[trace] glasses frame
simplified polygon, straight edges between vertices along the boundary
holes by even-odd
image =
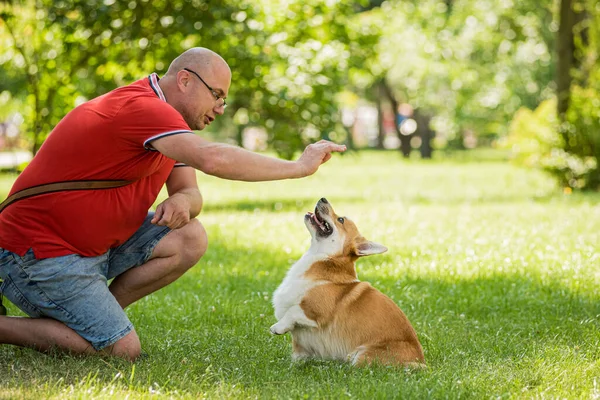
[[[188,68],[184,68],[182,69],[196,76],[211,92],[211,93],[215,98],[216,102],[217,102],[221,99],[223,99],[223,104],[218,107],[221,107],[226,108],[227,104],[224,97],[220,96],[216,91],[216,90],[209,86],[199,74],[192,70]]]

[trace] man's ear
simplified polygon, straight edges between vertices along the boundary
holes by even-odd
[[[371,241],[367,241],[361,243],[357,246],[356,251],[357,256],[367,256],[377,254],[385,253],[388,249],[384,246],[380,244]]]
[[[189,77],[189,73],[186,75],[185,76],[186,71],[181,70],[183,71],[178,71],[176,78],[177,85],[180,87],[187,87],[190,79]]]

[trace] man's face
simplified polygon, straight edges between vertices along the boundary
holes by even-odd
[[[230,84],[231,75],[228,68],[223,68],[219,69],[215,67],[212,71],[208,70],[205,77],[198,74],[192,69],[187,68],[184,70],[188,75],[187,85],[189,98],[182,112],[184,119],[188,124],[192,130],[201,130],[212,123],[215,119],[217,115],[223,115],[226,104],[225,100]]]

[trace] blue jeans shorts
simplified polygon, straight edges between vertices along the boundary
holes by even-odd
[[[149,213],[142,225],[134,235],[119,247],[111,249],[105,254],[94,257],[83,257],[75,254],[45,259],[36,259],[31,249],[22,257],[0,248],[0,277],[3,281],[0,286],[0,291],[4,296],[25,313],[34,318],[49,317],[62,322],[92,344],[97,351],[115,343],[134,329],[126,314],[109,290],[107,281],[134,267],[139,266],[147,262],[159,241],[171,230],[167,227],[151,224],[153,213]]]

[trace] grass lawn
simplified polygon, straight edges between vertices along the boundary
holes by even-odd
[[[314,176],[302,180],[253,184],[223,181],[199,174],[198,178],[205,197],[205,208],[200,218],[209,233],[210,249],[201,262],[178,281],[127,309],[149,357],[132,365],[116,359],[84,358],[43,354],[10,346],[0,346],[0,398],[330,398],[386,399],[391,398],[600,398],[600,195],[564,195],[545,175],[499,162],[468,162],[462,159],[404,162],[397,153],[368,152],[335,157]],[[272,337],[268,329],[275,321],[270,299],[289,267],[309,246],[309,237],[302,218],[320,197],[327,197],[337,212],[354,220],[365,237],[388,246],[388,253],[359,260],[358,275],[395,300],[408,316],[420,337],[429,369],[420,372],[381,367],[358,369],[331,361],[291,362],[290,336]],[[0,176],[0,195],[5,195],[14,176]],[[18,315],[18,310],[9,304],[9,314]]]

